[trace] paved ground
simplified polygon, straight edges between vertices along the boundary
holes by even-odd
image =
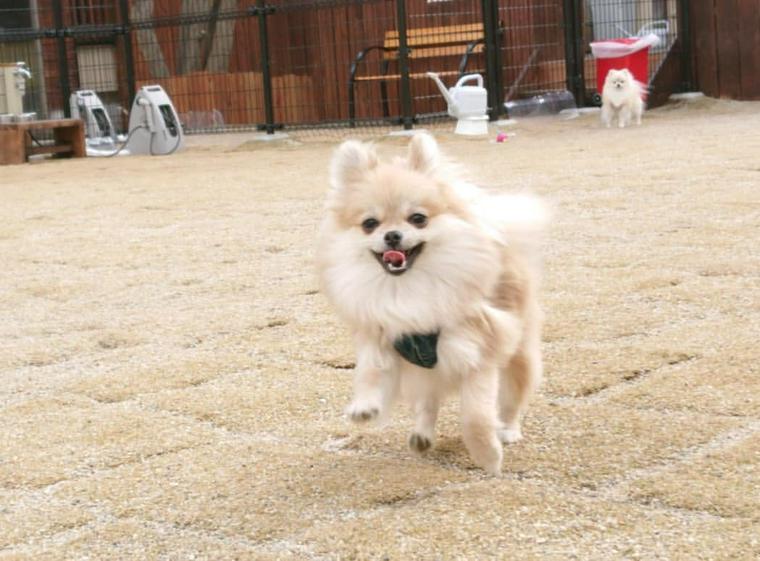
[[[410,422],[403,411],[385,430],[352,428],[340,415],[349,398],[352,357],[348,336],[319,295],[312,265],[315,227],[319,220],[331,143],[308,138],[301,144],[248,143],[230,151],[231,137],[192,139],[192,149],[171,157],[51,162],[0,169],[0,541],[0,560],[99,559],[537,559],[748,559],[760,558],[760,239],[760,105],[705,101],[651,111],[641,129],[601,130],[594,117],[518,123],[506,145],[441,136],[444,149],[458,156],[482,182],[498,188],[533,190],[550,200],[557,215],[546,245],[546,381],[526,421],[526,440],[507,448],[503,478],[488,478],[472,466],[459,438],[455,405],[443,411],[438,448],[426,459],[413,458],[404,446]],[[402,150],[399,140],[384,139],[379,148],[388,155]]]

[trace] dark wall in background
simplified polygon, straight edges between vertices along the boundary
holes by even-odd
[[[695,87],[710,96],[744,100],[760,100],[760,0],[693,0],[690,2],[692,33],[693,72]]]

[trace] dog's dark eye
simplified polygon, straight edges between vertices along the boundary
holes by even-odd
[[[373,232],[379,225],[379,221],[373,218],[368,218],[362,222],[361,226],[364,232],[368,234]]]
[[[428,217],[420,213],[415,213],[408,217],[409,223],[419,228],[425,227],[427,225]]]

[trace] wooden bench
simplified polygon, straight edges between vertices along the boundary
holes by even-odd
[[[62,119],[60,120],[43,120],[6,124],[0,124],[0,165],[7,164],[20,164],[26,162],[31,155],[50,154],[54,157],[86,157],[86,149],[83,120],[75,119]],[[41,145],[33,142],[32,131],[53,130],[54,143],[50,145]]]
[[[434,71],[441,76],[455,76],[460,77],[466,73],[483,73],[484,68],[467,69],[470,56],[474,53],[484,52],[485,37],[482,23],[466,24],[427,28],[409,29],[407,35],[408,58],[410,63],[415,60],[457,56],[461,58],[457,70],[444,70],[427,67],[425,72],[409,72],[410,79],[428,79],[426,71]],[[356,118],[355,87],[357,82],[380,82],[384,118],[389,116],[387,81],[397,81],[401,79],[401,73],[388,73],[391,62],[399,60],[399,32],[394,30],[385,33],[383,45],[371,46],[359,52],[350,67],[348,99],[349,99],[349,120],[353,124]],[[382,51],[380,70],[379,74],[363,74],[357,75],[360,64],[371,51]]]

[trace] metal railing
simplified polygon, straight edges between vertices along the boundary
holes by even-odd
[[[46,117],[69,116],[69,95],[79,89],[94,89],[102,97],[117,128],[123,130],[136,88],[157,82],[170,94],[188,133],[257,129],[272,133],[280,129],[365,126],[379,124],[408,128],[446,115],[446,104],[424,72],[434,70],[449,84],[469,71],[483,74],[489,94],[489,115],[494,120],[505,113],[505,101],[553,90],[570,90],[579,106],[593,102],[595,64],[587,46],[591,41],[652,30],[663,37],[662,46],[650,53],[650,77],[668,56],[679,57],[685,69],[689,56],[679,39],[685,31],[686,0],[280,0],[198,0],[171,4],[150,0],[37,0],[35,11],[0,7],[0,62],[26,61],[34,73],[25,100],[25,109]]]

